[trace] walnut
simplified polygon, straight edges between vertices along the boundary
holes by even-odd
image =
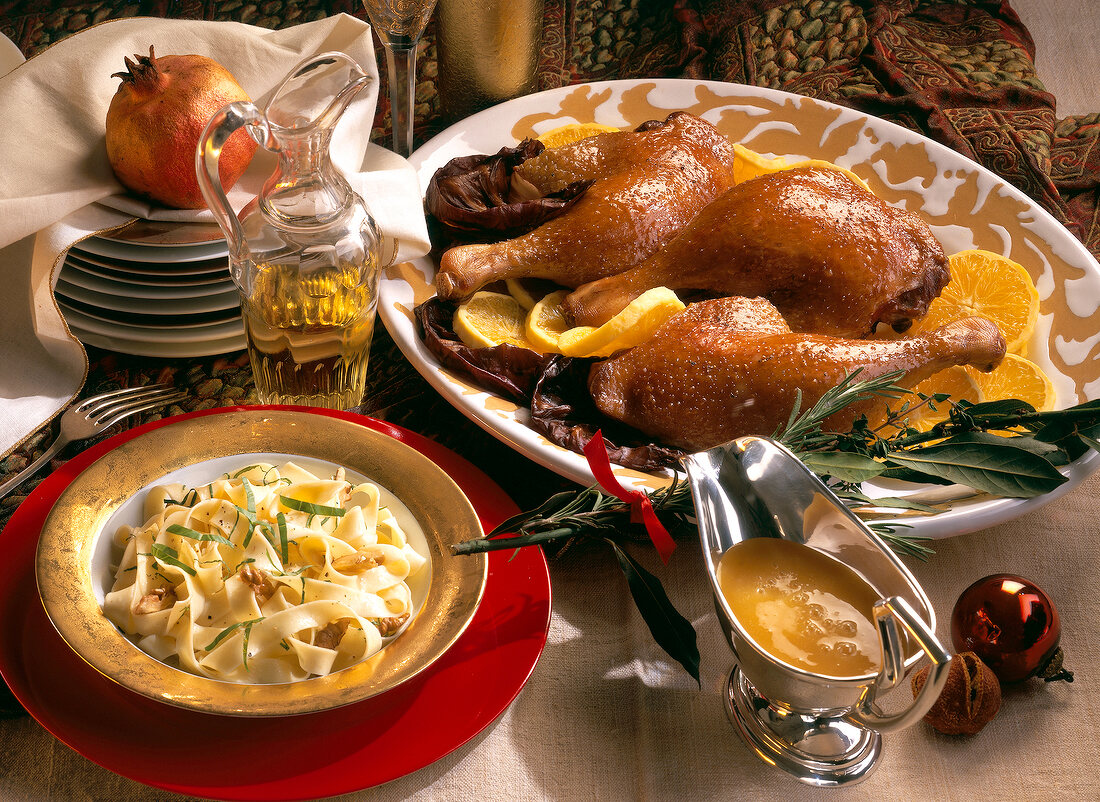
[[[336,649],[346,632],[351,621],[351,618],[341,618],[328,624],[317,632],[314,641],[313,645],[321,648]]]
[[[161,611],[169,608],[176,602],[177,598],[173,588],[163,587],[153,589],[153,590],[141,598],[134,608],[134,613],[138,615],[143,615]]]
[[[250,565],[241,568],[238,574],[239,580],[249,586],[256,598],[258,603],[265,603],[275,592],[275,588],[269,577],[265,572]]]
[[[974,652],[962,652],[952,658],[948,671],[948,677],[940,696],[927,713],[925,719],[933,728],[945,734],[976,734],[995,716],[1001,706],[1001,690],[999,681],[991,669]],[[911,683],[914,696],[923,688],[930,669],[926,666],[914,674]]]
[[[399,616],[389,617],[378,619],[372,619],[372,621],[377,627],[382,637],[390,637],[396,633],[409,617],[409,613],[407,612]]]
[[[339,572],[346,574],[356,574],[364,572],[385,563],[385,552],[380,548],[368,546],[350,554],[335,558],[332,562],[332,567]]]

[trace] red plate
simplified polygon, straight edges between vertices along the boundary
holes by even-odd
[[[35,549],[43,521],[60,494],[81,471],[119,444],[171,421],[232,411],[220,408],[158,421],[117,435],[75,457],[42,482],[13,515],[3,533],[5,559],[0,562],[0,674],[35,719],[64,743],[109,770],[152,786],[185,794],[236,800],[267,800],[334,796],[385,783],[428,765],[475,737],[509,706],[529,677],[545,645],[551,609],[548,569],[540,549],[490,553],[484,598],[468,629],[442,658],[416,678],[386,694],[331,711],[293,717],[257,719],[215,716],[168,706],[131,693],[88,667],[57,635],[40,604],[34,574]],[[303,413],[340,417],[385,434],[423,453],[449,474],[470,499],[486,531],[518,510],[509,497],[482,472],[447,448],[399,427],[355,414],[302,408]]]

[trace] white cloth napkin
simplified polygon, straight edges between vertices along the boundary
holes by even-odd
[[[198,53],[224,64],[261,109],[289,71],[304,58],[327,51],[344,51],[376,80],[348,109],[333,138],[333,159],[367,203],[390,247],[383,246],[384,261],[413,259],[428,252],[429,246],[416,173],[405,160],[368,142],[377,100],[377,69],[369,25],[343,14],[277,31],[237,23],[137,18],[105,22],[62,40],[34,58],[9,69],[19,58],[6,39],[0,45],[0,109],[5,110],[5,125],[0,128],[0,152],[6,154],[0,176],[0,273],[8,302],[0,304],[0,455],[7,454],[68,404],[81,389],[89,365],[82,345],[72,336],[52,295],[66,250],[79,239],[128,224],[135,216],[166,220],[212,220],[210,213],[161,209],[127,195],[110,170],[104,146],[104,121],[125,57],[147,53],[152,43],[158,55]],[[236,209],[257,193],[273,162],[259,156],[229,197]]]

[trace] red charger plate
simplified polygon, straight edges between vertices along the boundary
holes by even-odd
[[[262,719],[216,716],[168,706],[136,695],[96,672],[65,644],[49,622],[39,600],[34,573],[35,550],[44,519],[63,490],[85,468],[123,442],[170,422],[243,409],[223,408],[173,417],[128,430],[81,453],[44,480],[17,510],[2,533],[6,558],[0,562],[0,673],[18,699],[41,725],[79,753],[112,771],[151,786],[185,794],[235,800],[316,798],[352,792],[386,782],[425,767],[474,738],[509,706],[529,678],[545,646],[551,611],[550,586],[546,560],[539,549],[489,553],[487,582],[481,604],[466,631],[443,657],[414,679],[383,695],[338,709],[300,716]],[[300,407],[300,412],[343,418],[387,435],[419,451],[445,470],[468,496],[486,532],[519,510],[509,497],[481,471],[449,449],[400,427],[351,413]]]

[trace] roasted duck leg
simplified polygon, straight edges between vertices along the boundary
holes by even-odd
[[[779,309],[793,330],[851,337],[867,336],[880,322],[902,331],[923,314],[949,280],[948,264],[942,249],[925,222],[915,215],[888,205],[837,170],[800,168],[762,176],[739,184],[715,200],[663,248],[632,269],[581,287],[565,299],[565,308],[578,325],[600,325],[646,290],[656,286],[707,291],[716,294],[766,297]]]
[[[516,174],[542,192],[556,191],[574,180],[593,179],[594,183],[571,209],[522,236],[495,244],[458,246],[444,253],[436,279],[437,292],[443,299],[459,299],[498,279],[528,277],[544,278],[571,287],[625,270],[655,252],[712,200],[733,185],[733,149],[727,139],[705,120],[679,111],[662,123],[645,130],[601,134],[575,144],[547,150],[517,167]]]
[[[667,321],[648,342],[592,366],[587,385],[598,408],[609,417],[625,422],[662,442],[697,452],[747,434],[770,435],[787,420],[799,388],[802,392],[802,409],[809,408],[829,389],[858,368],[863,380],[901,369],[907,372],[900,384],[910,388],[934,373],[953,365],[967,364],[988,372],[1003,359],[1006,345],[995,324],[980,317],[966,318],[921,336],[894,340],[850,340],[821,335],[792,333],[774,307],[766,300],[730,297],[693,304]],[[845,432],[859,415],[882,410],[881,398],[845,408],[826,423]]]

